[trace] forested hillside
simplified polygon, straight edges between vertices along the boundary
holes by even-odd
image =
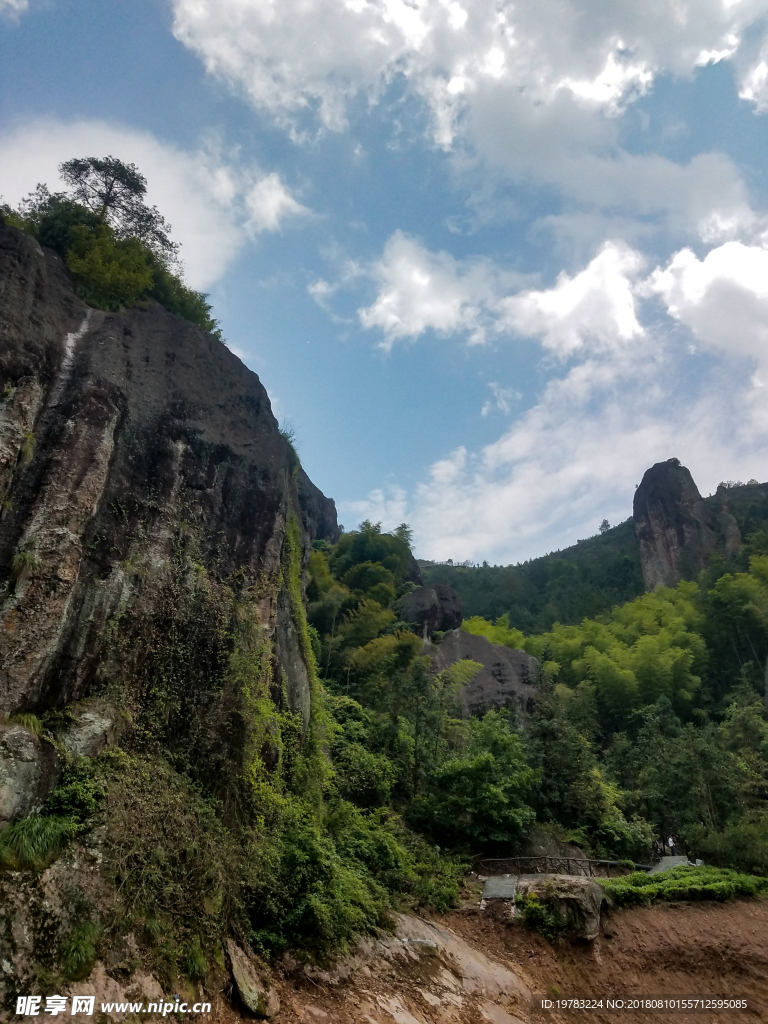
[[[633,518],[570,547],[525,562],[507,566],[465,566],[419,561],[424,583],[445,583],[461,594],[467,616],[478,615],[491,619],[507,615],[512,626],[525,632],[538,632],[550,629],[555,622],[576,623],[585,617],[593,617],[642,594],[644,588],[639,545],[634,533]],[[729,481],[727,489],[728,504],[745,539],[768,529],[768,485]],[[737,566],[746,569],[747,551],[743,551]],[[717,499],[713,496],[704,500],[711,509],[716,509]]]

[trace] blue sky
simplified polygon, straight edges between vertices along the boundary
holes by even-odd
[[[113,154],[138,164],[181,246],[189,283],[209,292],[229,345],[262,377],[279,418],[293,425],[306,471],[336,503],[348,529],[369,516],[391,527],[409,521],[421,556],[508,563],[566,545],[630,514],[634,487],[652,462],[678,455],[706,493],[722,479],[768,479],[768,0],[517,0],[121,0],[0,0],[0,195],[15,204],[40,180],[57,187],[56,164],[73,156]]]

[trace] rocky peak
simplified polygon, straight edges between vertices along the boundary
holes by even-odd
[[[693,578],[702,570],[711,556],[719,550],[729,557],[741,544],[739,528],[727,507],[727,495],[723,487],[718,492],[718,510],[713,512],[702,497],[688,469],[676,457],[654,465],[647,471],[635,493],[633,509],[635,532],[640,545],[642,567],[646,590],[652,590],[659,586],[675,586],[682,578]]]

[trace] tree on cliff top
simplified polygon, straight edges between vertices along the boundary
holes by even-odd
[[[118,310],[150,296],[172,312],[196,324],[221,339],[221,333],[205,294],[188,287],[181,276],[177,245],[169,238],[170,226],[157,209],[146,204],[147,181],[135,165],[108,156],[76,158],[59,164],[59,172],[71,191],[52,193],[41,183],[14,211],[0,204],[0,211],[6,221],[32,235],[62,256],[73,276],[77,293],[89,305],[108,310]]]
[[[114,229],[119,238],[137,237],[165,264],[176,262],[178,245],[169,238],[170,226],[155,207],[148,207],[144,201],[147,190],[147,180],[134,164],[124,162],[112,156],[102,158],[88,157],[72,159],[60,164],[58,168],[61,177],[71,189],[72,198]]]

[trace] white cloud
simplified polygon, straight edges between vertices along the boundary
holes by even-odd
[[[276,174],[262,175],[254,169],[239,167],[223,158],[213,147],[188,153],[147,133],[102,122],[37,121],[0,135],[0,162],[4,199],[14,205],[42,181],[55,191],[62,189],[56,165],[74,156],[110,154],[137,165],[148,181],[148,201],[157,206],[172,226],[172,237],[180,243],[186,278],[192,287],[204,289],[220,278],[245,241],[246,235],[262,230],[278,230],[286,218],[308,212],[289,193]]]
[[[528,336],[540,336],[545,347],[564,359],[586,346],[596,350],[610,350],[626,344],[642,334],[643,330],[637,318],[631,280],[640,269],[641,261],[637,253],[625,247],[608,242],[584,270],[572,277],[563,272],[552,289],[537,291],[533,290],[501,300],[500,307],[503,312],[502,323],[512,332]]]
[[[613,521],[629,516],[634,486],[652,463],[677,455],[689,467],[704,494],[714,489],[721,478],[768,478],[768,376],[752,373],[754,360],[766,367],[768,351],[768,249],[730,241],[711,250],[702,260],[686,249],[643,280],[638,253],[616,244],[607,243],[579,274],[561,274],[553,288],[527,291],[489,303],[483,313],[494,317],[493,330],[521,332],[540,338],[542,348],[571,361],[564,376],[551,378],[538,398],[497,441],[474,453],[463,445],[432,465],[425,479],[408,495],[398,492],[397,518],[413,524],[419,555],[433,558],[512,560],[526,558],[594,533],[604,516]],[[643,323],[640,301],[659,296],[672,318],[690,329],[698,341],[715,353],[715,363],[705,364],[663,324]],[[510,406],[507,395],[496,383],[482,413]],[[385,496],[378,492],[358,507],[384,509]],[[462,267],[452,265],[452,280],[462,282]]]
[[[26,11],[29,5],[27,0],[0,0],[0,14],[7,14],[12,17],[17,16]]]
[[[490,0],[300,0],[173,0],[174,32],[181,41],[200,56],[208,70],[241,88],[253,103],[287,124],[300,110],[314,110],[326,128],[343,129],[349,100],[360,91],[375,97],[396,74],[403,74],[432,107],[437,133],[448,143],[458,112],[484,84],[510,85],[528,92],[531,102],[550,102],[559,92],[568,92],[586,102],[616,112],[628,98],[647,89],[656,73],[665,70],[684,75],[702,64],[731,57],[737,51],[743,31],[768,11],[766,0],[663,0],[641,4],[633,0],[618,0],[608,6],[600,0],[521,0],[513,5]]]
[[[379,330],[383,336],[380,346],[389,350],[397,340],[416,339],[431,329],[440,336],[466,335],[470,344],[484,343],[490,337],[539,337],[544,347],[561,358],[568,358],[579,350],[608,351],[625,346],[644,333],[637,318],[633,287],[643,261],[637,252],[619,243],[606,243],[585,269],[573,276],[561,272],[553,288],[520,290],[526,279],[522,275],[507,271],[486,259],[458,260],[446,252],[431,252],[416,240],[398,231],[388,240],[381,258],[366,271],[377,287],[378,294],[372,304],[357,311],[363,328]],[[317,300],[325,305],[337,287],[320,280],[309,289]]]
[[[254,232],[279,230],[283,221],[289,217],[307,215],[310,211],[296,200],[286,188],[277,173],[271,173],[256,181],[245,194],[246,207],[250,215],[246,224],[249,231]]]
[[[604,375],[596,364],[573,369],[564,379],[550,382],[540,400],[496,442],[474,455],[461,448],[433,465],[427,477],[410,497],[407,516],[413,527],[420,556],[455,560],[487,558],[506,562],[534,556],[593,534],[604,515],[614,522],[630,516],[633,490],[652,463],[677,455],[688,466],[703,492],[713,491],[720,479],[736,476],[766,478],[768,461],[763,453],[768,434],[766,395],[742,380],[730,395],[722,389],[722,372],[696,396],[687,400],[678,392],[679,380],[669,379],[669,364],[632,372],[617,390],[615,371]]]
[[[489,382],[489,387],[493,396],[486,400],[481,409],[481,414],[484,418],[494,411],[500,412],[506,415],[510,413],[512,408],[513,403],[519,402],[523,397],[522,393],[513,388],[504,388],[496,382]]]
[[[431,252],[416,240],[397,230],[387,242],[381,259],[370,268],[370,275],[378,287],[378,294],[373,304],[358,311],[361,323],[367,329],[378,328],[384,335],[380,346],[388,350],[396,340],[408,338],[415,339],[430,329],[443,336],[466,332],[471,343],[482,343],[492,325],[499,296],[514,281],[520,281],[519,275],[504,274],[489,261],[480,259],[459,261],[446,252]]]
[[[338,509],[341,514],[348,514],[354,520],[353,525],[347,528],[355,528],[361,521],[368,520],[375,523],[381,523],[384,530],[392,530],[407,520],[407,499],[406,492],[398,486],[394,485],[385,489],[374,489],[365,499],[354,501],[338,502]]]
[[[712,250],[701,261],[689,248],[676,253],[665,268],[656,270],[649,279],[646,290],[661,296],[670,315],[691,329],[698,341],[708,348],[733,355],[745,355],[754,359],[764,368],[768,368],[768,250],[762,247],[735,242],[729,242]]]
[[[702,64],[735,59],[743,91],[761,110],[768,92],[768,55],[749,56],[742,45],[750,27],[759,35],[768,0],[614,0],[521,0],[515,3],[490,0],[294,0],[173,0],[175,35],[201,58],[208,70],[237,89],[299,139],[316,128],[344,130],[350,101],[361,94],[374,103],[396,78],[425,103],[431,115],[430,135],[436,145],[464,153],[463,145],[507,180],[553,186],[572,202],[638,219],[662,215],[659,227],[700,235],[708,243],[732,237],[752,216],[741,174],[732,162],[719,154],[702,154],[684,166],[662,157],[624,153],[616,119],[634,98],[648,91],[658,73],[689,76]]]

